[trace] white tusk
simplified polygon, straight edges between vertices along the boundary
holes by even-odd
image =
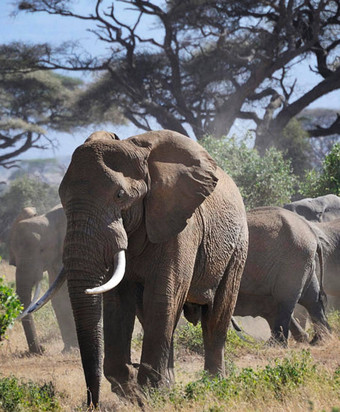
[[[32,302],[28,308],[23,312],[19,315],[17,319],[21,319],[27,315],[36,311],[41,308],[53,298],[53,297],[58,291],[64,283],[66,279],[66,271],[62,268],[58,276],[47,291],[36,303]]]
[[[87,294],[100,294],[108,291],[112,289],[118,285],[122,280],[124,276],[125,272],[126,264],[125,252],[122,250],[115,255],[114,260],[114,272],[110,280],[101,286],[90,289],[86,289],[85,292]]]
[[[36,284],[34,296],[32,300],[31,305],[35,303],[38,299],[41,291],[41,283],[40,281]]]

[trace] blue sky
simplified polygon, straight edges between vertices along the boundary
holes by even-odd
[[[6,43],[11,41],[46,42],[56,45],[71,39],[78,40],[83,44],[91,51],[95,50],[97,54],[101,54],[105,52],[103,42],[96,39],[94,35],[86,31],[86,22],[68,18],[55,16],[49,16],[45,14],[32,14],[20,12],[16,17],[10,15],[14,8],[11,0],[0,0],[0,35],[1,43]],[[89,134],[94,130],[89,129],[85,136],[79,134],[69,135],[55,135],[59,141],[59,148],[54,153],[50,150],[45,151],[31,150],[25,153],[21,158],[44,157],[52,157],[56,155],[72,154],[75,148],[82,143]],[[309,89],[318,82],[319,77],[310,71],[307,62],[296,67],[294,74],[299,77],[303,77],[304,81],[303,88]],[[309,107],[322,107],[340,109],[340,89],[323,97]],[[115,132],[121,137],[125,137],[142,132],[133,126],[115,126],[110,129]],[[128,10],[124,12],[124,21],[128,22],[131,15]],[[84,8],[85,1],[79,2]],[[236,124],[235,128],[236,132],[238,127]]]

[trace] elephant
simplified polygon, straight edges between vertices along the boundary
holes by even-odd
[[[301,215],[311,222],[329,222],[340,217],[340,197],[333,194],[326,195],[315,198],[307,198],[285,205],[284,207]],[[327,308],[334,308],[340,311],[340,296],[328,295],[327,298]],[[308,315],[300,307],[297,316],[301,324],[305,326]]]
[[[311,223],[317,234],[322,246],[324,261],[324,289],[328,297],[340,298],[340,275],[339,271],[340,265],[340,217],[331,221],[319,222],[315,222]]]
[[[9,264],[16,266],[16,291],[24,307],[28,307],[32,301],[32,292],[34,287],[39,290],[38,286],[43,276],[44,271],[48,272],[50,285],[55,280],[62,265],[62,257],[63,243],[66,231],[66,218],[62,206],[58,205],[47,213],[38,216],[33,208],[25,208],[12,225],[9,238]],[[75,326],[70,302],[65,284],[62,292],[51,301],[59,326],[64,345],[63,351],[67,351],[73,347],[77,347],[77,340]],[[29,348],[30,353],[43,354],[43,348],[39,341],[32,315],[28,315],[21,319]]]
[[[102,343],[101,312],[103,300],[104,374],[110,383],[112,391],[121,395],[140,398],[140,391],[146,386],[170,385],[174,381],[173,360],[173,334],[186,301],[202,306],[202,324],[205,355],[204,369],[212,375],[225,375],[224,348],[227,331],[235,304],[248,249],[248,233],[245,208],[239,190],[231,178],[219,168],[203,147],[188,137],[169,130],[148,132],[119,141],[116,135],[102,131],[93,133],[73,154],[71,162],[58,190],[68,220],[63,257],[63,269],[53,287],[30,311],[36,310],[48,300],[63,281],[67,280],[76,326],[81,356],[88,392],[88,404],[98,405],[101,372]],[[140,366],[132,365],[130,355],[131,337],[136,314],[142,324],[144,332]]]
[[[309,222],[295,213],[280,207],[258,207],[247,212],[247,218],[249,233],[249,250],[242,278],[234,314],[236,316],[261,316],[267,320],[271,329],[272,336],[271,341],[287,346],[289,327],[297,340],[302,340],[306,339],[306,334],[292,316],[296,304],[298,303],[305,307],[310,315],[315,329],[315,334],[311,343],[317,343],[331,330],[326,318],[323,300],[323,284],[319,282],[316,271],[316,265],[322,261],[322,249],[315,231]]]
[[[333,194],[326,195],[314,198],[307,198],[303,199],[290,203],[284,205],[283,207],[288,210],[292,211],[302,216],[306,219],[310,221],[319,222],[327,222],[332,220],[336,218],[340,218],[340,197]]]

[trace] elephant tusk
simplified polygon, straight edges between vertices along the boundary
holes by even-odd
[[[111,290],[115,287],[121,282],[123,278],[125,273],[126,263],[125,252],[122,250],[115,255],[114,260],[114,272],[110,280],[101,286],[90,289],[86,289],[85,292],[87,294],[100,294]]]
[[[41,283],[40,281],[36,284],[34,296],[32,300],[31,305],[35,303],[38,299],[41,291]]]
[[[36,303],[32,302],[28,308],[23,312],[21,313],[17,319],[21,319],[25,317],[27,315],[36,311],[41,308],[53,298],[53,297],[58,291],[64,283],[66,279],[67,275],[66,276],[66,272],[63,267],[55,280],[47,291]]]

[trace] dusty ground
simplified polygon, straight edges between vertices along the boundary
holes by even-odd
[[[46,349],[43,356],[32,356],[28,354],[26,342],[22,327],[18,321],[8,333],[8,340],[0,344],[1,367],[0,372],[1,376],[8,376],[12,375],[39,383],[52,381],[56,387],[57,391],[64,394],[62,401],[63,411],[78,411],[85,410],[84,403],[86,396],[84,379],[78,351],[76,350],[68,354],[62,354],[63,345],[52,314],[51,306],[47,306],[44,314],[37,314],[37,327],[42,343]],[[321,347],[311,347],[290,342],[290,348],[294,350],[300,350],[305,347],[310,350],[315,360],[323,365],[328,369],[333,370],[339,366],[340,360],[339,353],[340,345],[338,337],[334,337]],[[185,383],[198,378],[203,368],[203,357],[183,351],[176,354],[176,372],[177,382]],[[285,349],[270,348],[256,352],[233,355],[232,360],[240,367],[251,367],[264,366],[272,359],[283,357],[286,353]],[[131,406],[125,404],[115,395],[110,391],[110,387],[107,381],[103,379],[101,395],[102,411],[111,411],[115,410],[124,411],[132,410]],[[5,275],[7,281],[14,281],[14,268],[9,266],[3,261],[0,265],[0,275]],[[134,345],[133,355],[134,361],[139,362],[139,354],[138,345]],[[259,331],[261,323],[256,324],[255,330]]]

